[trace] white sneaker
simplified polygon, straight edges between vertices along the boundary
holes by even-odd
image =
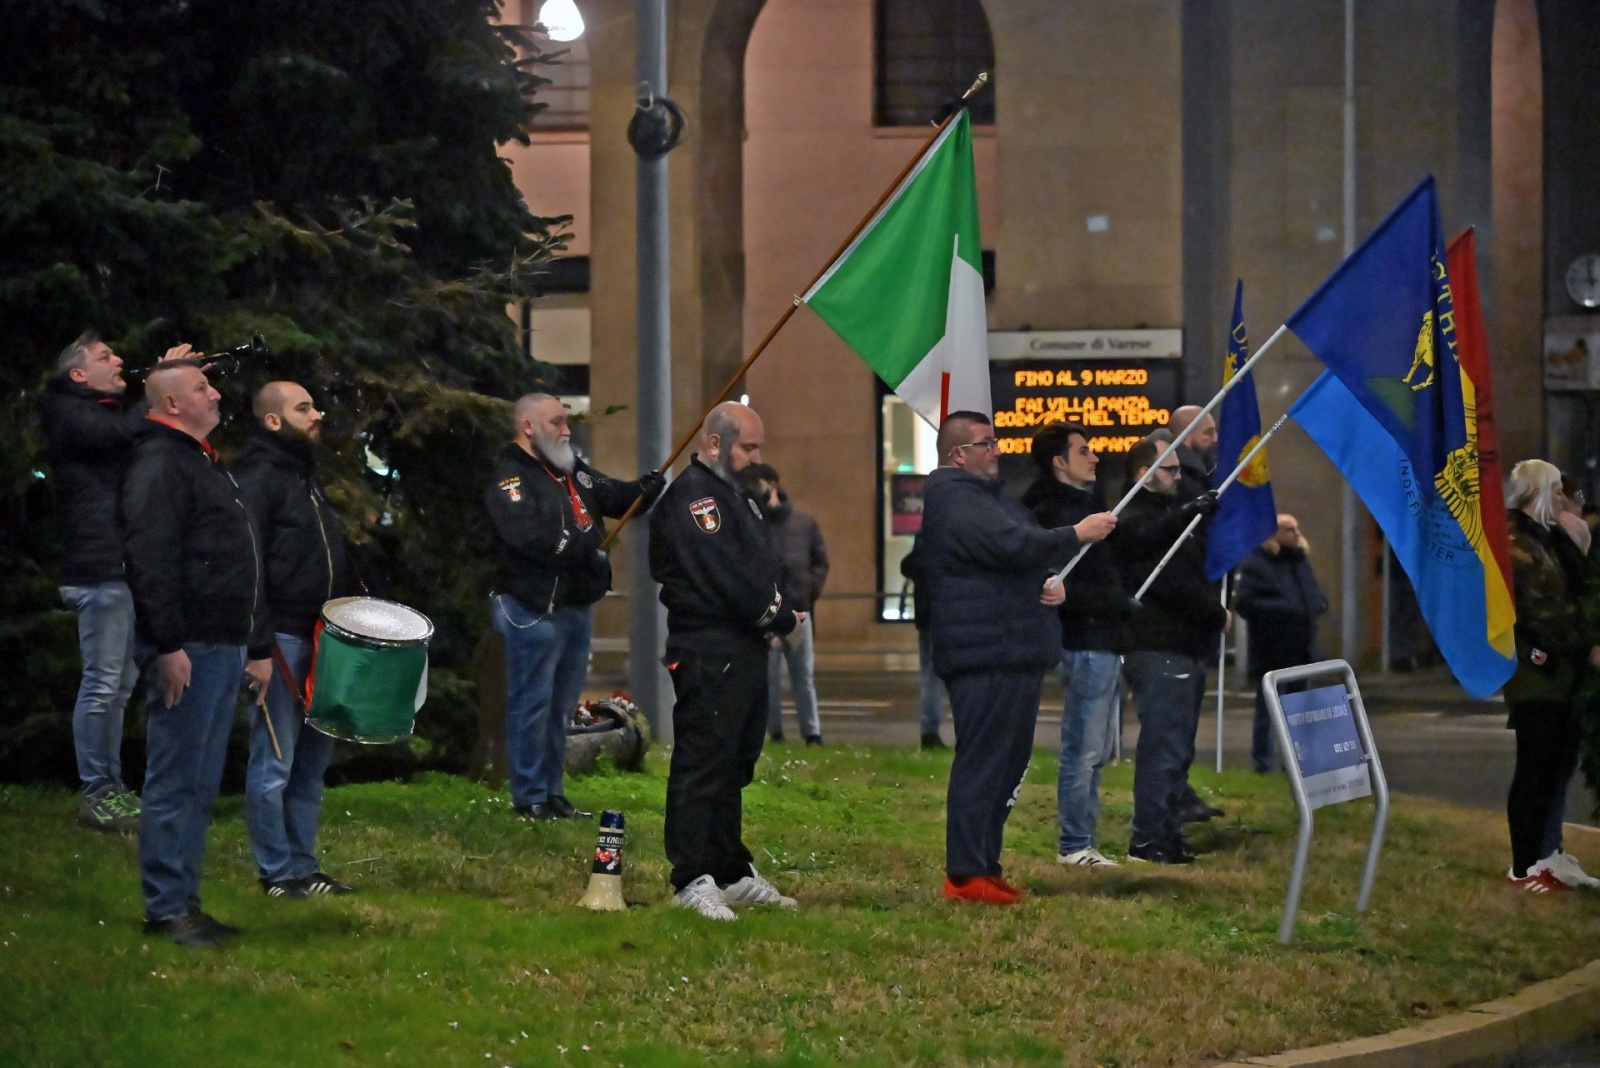
[[[1551,872],[1558,880],[1571,887],[1600,888],[1600,880],[1586,873],[1574,856],[1559,848],[1556,852],[1540,861],[1537,865]]]
[[[1092,868],[1121,866],[1118,863],[1106,857],[1093,847],[1089,847],[1070,853],[1058,855],[1057,862],[1062,865]]]
[[[723,894],[709,873],[697,878],[677,892],[673,898],[673,905],[693,910],[707,919],[732,922],[737,917],[724,901]]]
[[[723,901],[728,905],[743,904],[772,905],[787,909],[797,909],[797,899],[783,895],[769,882],[759,875],[752,865],[751,874],[731,884],[721,891]]]

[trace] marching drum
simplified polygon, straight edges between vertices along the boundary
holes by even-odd
[[[308,722],[320,732],[339,739],[366,744],[384,744],[411,736],[415,715],[426,699],[427,647],[434,628],[427,616],[398,603],[373,597],[353,596],[326,601],[316,630],[313,669],[306,682]]]

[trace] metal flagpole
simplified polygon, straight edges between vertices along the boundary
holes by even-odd
[[[1245,375],[1288,330],[1287,325],[1282,325],[1274,333],[1228,380],[1187,426],[1159,453],[1154,463],[1135,482],[1111,510],[1111,514],[1118,515],[1146,483],[1156,467],[1176,450],[1194,430],[1204,416],[1210,413]],[[1063,580],[1075,567],[1091,546],[1084,544],[1078,552],[1057,574],[1057,580]],[[1265,443],[1265,435],[1258,443],[1257,448]],[[1238,474],[1237,469],[1223,488]],[[1245,461],[1254,456],[1254,449]]]
[[[671,439],[670,274],[668,160],[665,153],[652,158],[641,154],[636,162],[637,260],[637,459],[639,471],[647,471]],[[629,547],[630,572],[629,683],[632,696],[646,716],[656,740],[671,740],[672,683],[658,656],[665,643],[665,610],[657,598],[658,587],[650,575],[648,537],[640,536]],[[665,0],[635,0],[637,34],[635,70],[641,89],[641,111],[666,96],[667,57]],[[606,539],[607,547],[614,541],[621,523]]]
[[[1227,633],[1226,628],[1219,637],[1219,651],[1217,676],[1216,727],[1216,754],[1215,769],[1219,774],[1223,769],[1223,752],[1224,730],[1223,724],[1224,708],[1225,668]],[[1220,597],[1223,608],[1227,611],[1230,574],[1223,577]]]
[[[1391,673],[1392,645],[1391,631],[1392,579],[1389,545],[1387,537],[1380,538],[1382,555],[1381,564],[1381,607],[1382,615],[1380,653],[1381,657],[1380,674],[1387,675]]]
[[[1360,634],[1358,579],[1360,564],[1358,548],[1359,534],[1359,518],[1355,492],[1346,479],[1341,482],[1341,658],[1352,665],[1358,663]],[[1343,124],[1343,203],[1344,253],[1347,260],[1356,248],[1356,169],[1357,163],[1355,77],[1355,0],[1345,0],[1345,32]]]
[[[1204,516],[1196,515],[1167,551],[1134,595],[1133,599],[1137,602],[1141,600],[1155,580],[1170,562],[1184,543],[1198,526]],[[1219,496],[1229,488],[1247,466],[1288,419],[1286,414],[1280,417],[1267,432],[1261,435],[1220,487],[1215,491]],[[1234,380],[1241,376],[1236,373]]]

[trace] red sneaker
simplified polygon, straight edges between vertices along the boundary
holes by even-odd
[[[1514,889],[1542,895],[1558,896],[1570,893],[1572,888],[1563,883],[1549,869],[1536,866],[1537,870],[1530,868],[1529,872],[1523,879],[1508,875],[1508,885]]]
[[[979,876],[971,877],[958,884],[947,876],[944,884],[943,897],[950,899],[963,900],[992,905],[1007,906],[1017,904],[1020,900],[1020,894],[994,878],[987,876]]]
[[[990,877],[996,886],[1004,891],[1013,895],[1019,900],[1028,893],[1025,889],[1010,883],[1001,876]]]

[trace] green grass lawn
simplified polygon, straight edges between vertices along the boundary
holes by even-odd
[[[596,824],[514,822],[505,796],[452,776],[330,790],[323,819],[325,867],[360,889],[351,897],[305,901],[267,900],[255,883],[238,797],[222,801],[203,883],[207,910],[246,930],[225,952],[193,951],[141,935],[135,841],[74,828],[75,797],[63,790],[0,790],[0,1063],[26,1065],[642,1065],[869,1063],[1188,1064],[1378,1033],[1473,1004],[1572,969],[1596,955],[1600,894],[1547,901],[1505,890],[1506,834],[1502,816],[1397,797],[1371,914],[1357,919],[1353,909],[1371,806],[1361,801],[1321,811],[1297,943],[1275,942],[1294,837],[1294,809],[1282,779],[1196,771],[1196,784],[1229,814],[1193,834],[1207,855],[1189,869],[1128,865],[1110,872],[1067,871],[1055,865],[1054,757],[1039,753],[1007,832],[1007,875],[1033,891],[1022,907],[995,909],[941,900],[945,755],[880,749],[770,747],[746,796],[746,836],[765,875],[802,902],[798,913],[744,911],[736,924],[716,924],[670,906],[661,838],[666,760],[653,753],[646,775],[600,774],[574,780],[567,791],[581,806],[627,811],[626,914],[573,908],[586,883]],[[1131,768],[1109,769],[1101,841],[1120,857],[1131,811]]]

